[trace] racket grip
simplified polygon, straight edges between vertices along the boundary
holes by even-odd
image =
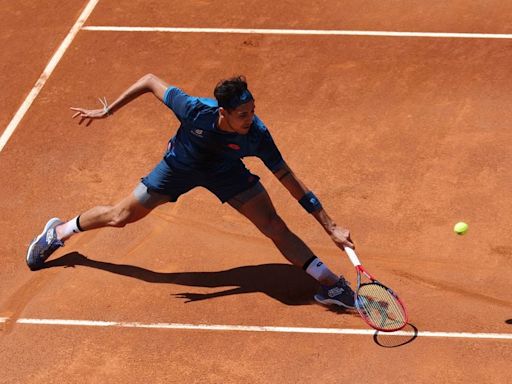
[[[356,253],[352,248],[348,247],[344,247],[344,250],[347,254],[350,260],[355,267],[359,266],[361,264]]]

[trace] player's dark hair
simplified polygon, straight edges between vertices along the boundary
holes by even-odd
[[[239,100],[245,94],[248,89],[246,78],[242,75],[219,81],[216,86],[214,90],[214,95],[217,101],[219,106],[229,110],[236,109],[231,107],[233,104],[233,100]]]

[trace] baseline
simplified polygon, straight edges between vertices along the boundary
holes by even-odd
[[[289,29],[252,29],[230,28],[192,28],[170,27],[139,27],[117,26],[87,26],[82,28],[83,30],[90,31],[117,32],[156,32],[179,33],[209,33],[254,34],[302,35],[324,35],[361,36],[401,37],[451,38],[496,39],[512,39],[512,34],[494,34],[472,33],[447,33],[425,32],[405,32],[383,31],[336,30],[311,30]]]
[[[255,326],[233,325],[197,324],[165,323],[118,322],[114,321],[81,320],[59,319],[44,319],[22,318],[16,320],[15,324],[44,325],[54,326],[97,327],[130,328],[157,329],[190,330],[221,331],[262,332],[289,333],[328,334],[361,335],[371,335],[375,334],[375,330],[363,329],[322,328],[302,327]],[[512,334],[504,333],[480,333],[458,332],[443,332],[421,331],[416,333],[408,331],[398,331],[391,334],[398,336],[432,337],[445,338],[484,339],[512,340]],[[0,323],[9,323],[9,318],[1,317]]]

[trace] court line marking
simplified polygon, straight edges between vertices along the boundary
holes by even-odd
[[[426,32],[408,32],[386,31],[371,31],[349,30],[310,30],[288,29],[252,29],[230,28],[195,28],[173,27],[140,27],[118,26],[87,26],[82,28],[83,30],[90,31],[119,32],[156,32],[179,33],[204,33],[249,34],[266,34],[289,35],[333,35],[358,36],[406,37],[455,38],[488,39],[512,39],[512,34],[495,34],[473,33],[448,33]]]
[[[319,334],[367,335],[374,335],[376,331],[367,329],[318,328],[304,327],[255,326],[233,325],[197,324],[165,323],[118,322],[114,321],[79,320],[19,318],[14,322],[19,324],[59,326],[93,327],[133,328],[152,329],[189,330],[220,331],[259,332],[292,333]],[[512,334],[502,333],[480,333],[458,332],[441,332],[419,331],[416,335],[418,337],[457,338],[472,339],[487,339],[512,340]],[[392,335],[399,336],[415,336],[414,332],[410,331],[400,331],[391,333]],[[0,323],[8,323],[10,318],[0,317]]]
[[[28,110],[44,86],[46,82],[69,47],[77,34],[79,32],[99,1],[100,0],[90,0],[54,54],[48,63],[28,95],[0,137],[0,152],[1,152],[14,132]]]
[[[288,29],[251,29],[229,28],[192,28],[170,27],[139,27],[117,26],[83,26],[100,0],[90,0],[73,26],[45,68],[34,86],[0,137],[0,152],[1,152],[50,76],[77,34],[80,30],[93,31],[124,32],[157,32],[180,33],[204,33],[259,34],[302,35],[327,35],[368,36],[400,37],[461,38],[484,39],[512,39],[512,34],[455,33],[415,32],[373,31],[341,30],[310,30]]]

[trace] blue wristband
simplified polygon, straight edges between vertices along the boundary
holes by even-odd
[[[316,211],[322,208],[322,206],[320,202],[313,192],[310,191],[305,194],[299,201],[299,202],[304,209],[309,213],[315,212]]]

